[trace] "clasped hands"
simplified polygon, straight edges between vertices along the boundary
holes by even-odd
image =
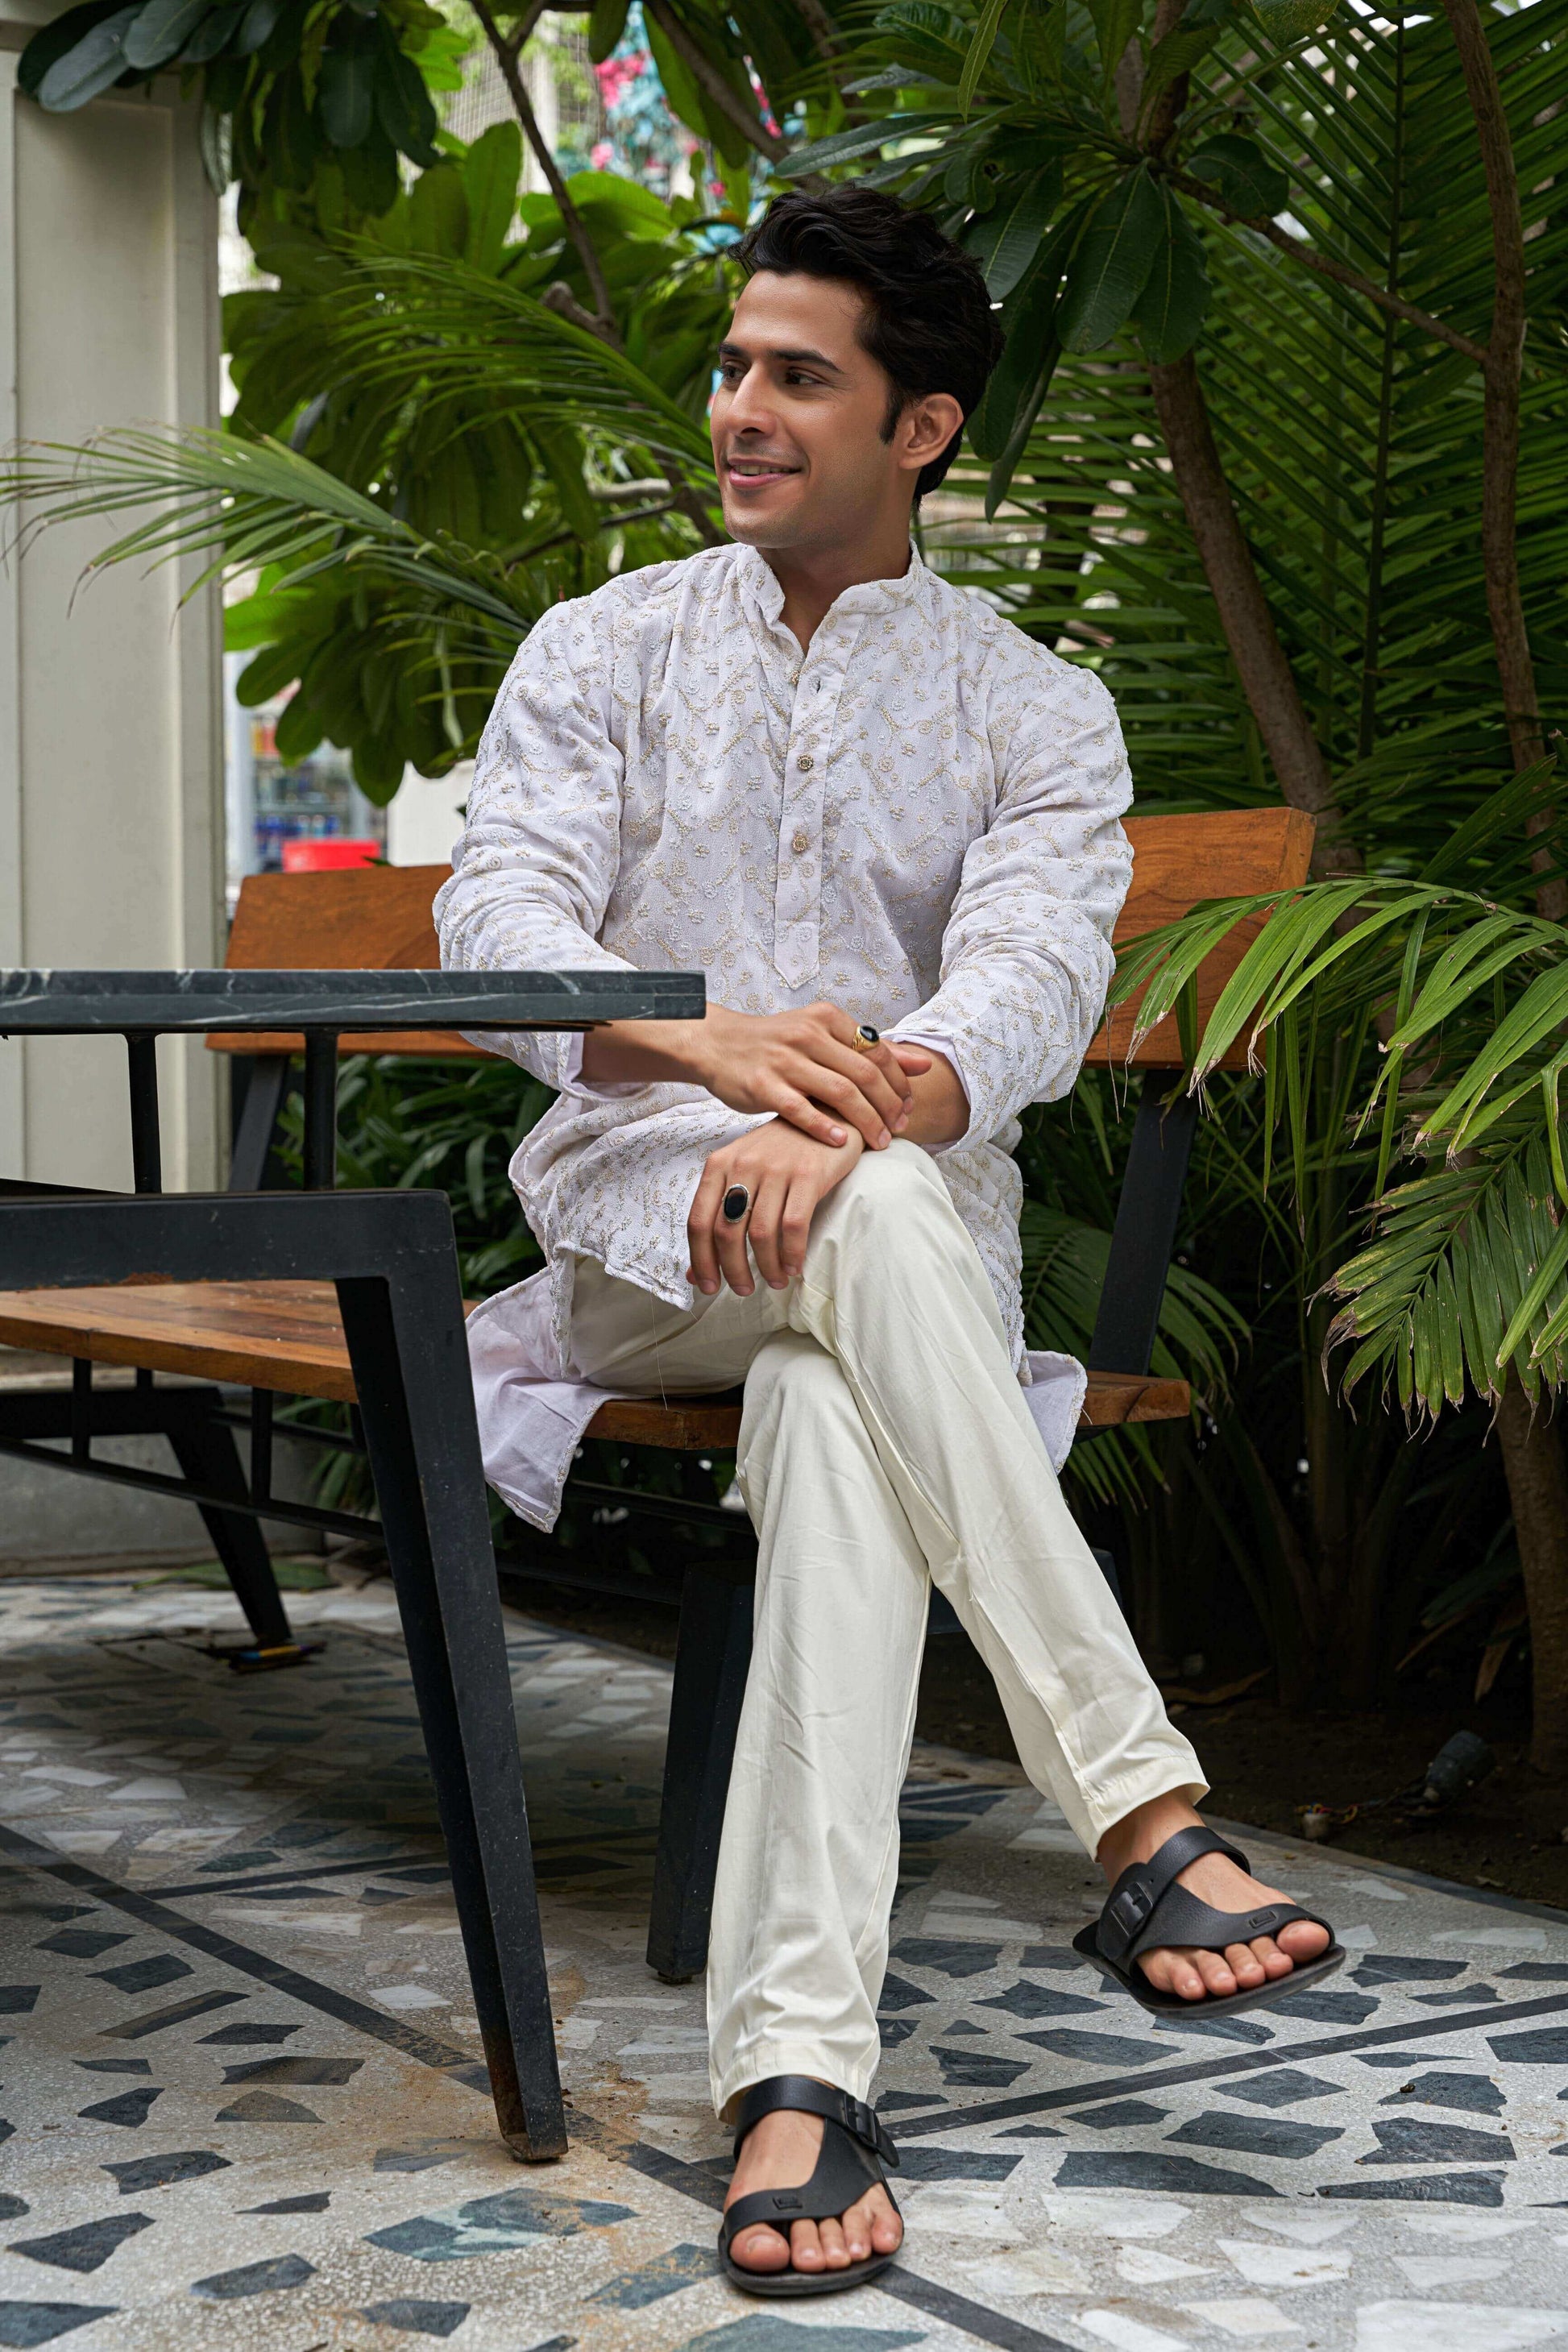
[[[751,1257],[768,1286],[780,1289],[802,1272],[812,1218],[820,1201],[849,1172],[864,1150],[883,1150],[910,1125],[914,1078],[932,1070],[934,1056],[921,1048],[884,1041],[868,1051],[857,1050],[855,1016],[824,1001],[803,1009],[767,1016],[746,1016],[711,1006],[704,1024],[702,1082],[716,1097],[739,1111],[773,1113],[770,1122],[709,1154],[688,1218],[690,1277],[704,1295],[716,1294],[722,1281],[742,1297],[754,1288]],[[743,1218],[732,1223],[722,1214],[723,1196],[735,1186],[745,1186],[751,1204]]]
[[[967,1130],[970,1103],[946,1055],[886,1040],[868,1051],[856,1050],[858,1015],[821,1001],[805,1008],[763,1016],[742,1014],[712,1003],[700,1022],[610,1023],[589,1033],[584,1042],[582,1073],[590,1082],[695,1082],[733,1110],[768,1115],[768,1123],[709,1155],[689,1215],[689,1276],[702,1293],[713,1296],[724,1282],[743,1297],[755,1288],[750,1254],[765,1282],[781,1288],[803,1271],[807,1234],[816,1205],[851,1170],[864,1150],[884,1150],[900,1135],[927,1146],[954,1141]],[[751,1196],[744,1218],[731,1223],[721,1214],[724,1193],[741,1184]]]

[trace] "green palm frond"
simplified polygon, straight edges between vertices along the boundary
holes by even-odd
[[[16,538],[23,546],[46,527],[133,515],[138,519],[89,562],[89,573],[130,559],[153,563],[208,557],[185,594],[224,572],[270,570],[284,585],[299,586],[331,569],[343,568],[439,601],[515,635],[532,618],[500,558],[421,533],[335,475],[275,441],[250,442],[223,431],[170,426],[106,431],[81,448],[52,444],[26,445],[0,461],[0,499],[26,511]]]
[[[1354,1349],[1342,1377],[1350,1388],[1375,1370],[1408,1410],[1434,1413],[1471,1392],[1495,1397],[1510,1365],[1532,1395],[1568,1380],[1568,1176],[1558,1095],[1568,1057],[1568,927],[1430,872],[1417,880],[1365,877],[1317,884],[1260,902],[1269,915],[1218,996],[1196,1045],[1189,1084],[1201,1088],[1239,1036],[1256,1052],[1267,1036],[1268,1119],[1284,1123],[1300,1193],[1310,1150],[1360,1171],[1370,1185],[1372,1239],[1336,1249],[1326,1286],[1342,1304],[1327,1342]],[[1121,1002],[1142,986],[1139,1034],[1176,1008],[1211,950],[1258,901],[1214,902],[1136,943],[1124,959],[1111,994]],[[1518,890],[1528,845],[1522,819],[1541,803],[1552,770],[1545,761],[1508,784],[1448,845],[1446,861],[1462,868],[1495,843],[1503,877]],[[1324,1038],[1368,1037],[1374,1010],[1382,1013],[1382,1047],[1369,1056],[1350,1052],[1330,1131],[1312,1134],[1312,1067]],[[1388,1190],[1389,1171],[1403,1160],[1421,1171]],[[1562,830],[1535,837],[1554,849]]]
[[[1109,1259],[1110,1231],[1058,1208],[1030,1199],[1021,1210],[1025,1332],[1029,1347],[1086,1357]],[[1187,1379],[1205,1402],[1217,1401],[1226,1389],[1230,1370],[1248,1333],[1246,1320],[1219,1290],[1183,1265],[1171,1267],[1160,1318],[1152,1368],[1159,1377]],[[1142,1482],[1157,1475],[1144,1432],[1133,1428],[1110,1432],[1069,1455],[1068,1475],[1089,1495],[1099,1500],[1134,1494]]]

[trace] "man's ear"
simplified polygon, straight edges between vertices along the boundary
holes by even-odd
[[[898,461],[901,468],[917,472],[942,454],[964,421],[963,409],[954,396],[938,392],[911,401],[900,415],[897,430]]]

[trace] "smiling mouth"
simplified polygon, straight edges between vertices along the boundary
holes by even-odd
[[[732,482],[763,484],[776,481],[796,474],[800,469],[781,461],[764,458],[730,457],[725,459],[725,474]]]

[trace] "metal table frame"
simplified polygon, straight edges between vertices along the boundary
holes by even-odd
[[[563,2153],[566,2137],[497,1581],[465,1341],[463,1306],[450,1209],[445,1195],[427,1191],[332,1192],[338,1035],[437,1027],[498,1031],[587,1026],[609,1019],[701,1017],[705,988],[698,974],[229,973],[0,973],[0,1034],[121,1034],[128,1045],[135,1195],[8,1180],[0,1181],[0,1289],[62,1289],[132,1282],[332,1280],[358,1394],[358,1431],[374,1478],[432,1776],[500,2132],[517,2156],[534,2160]],[[52,1390],[0,1391],[0,1450],[64,1470],[183,1496],[199,1507],[262,1649],[275,1633],[292,1643],[258,1522],[262,1517],[360,1529],[369,1524],[270,1496],[270,1405],[253,1414],[251,1479],[243,1476],[221,1391],[202,1384],[162,1389],[143,1371],[132,1391],[95,1389],[89,1362],[76,1363],[69,1395]],[[157,1034],[243,1030],[305,1034],[307,1191],[162,1195],[154,1044]],[[168,1478],[92,1459],[93,1436],[150,1430],[167,1435],[184,1475]],[[68,1436],[68,1454],[39,1442]]]

